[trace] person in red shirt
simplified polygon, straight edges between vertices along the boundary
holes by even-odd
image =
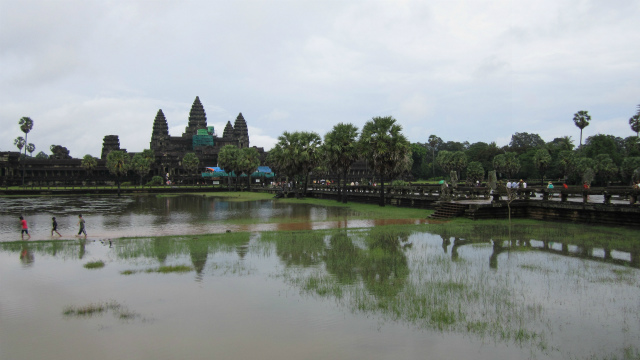
[[[28,227],[27,222],[21,215],[19,218],[20,219],[22,228],[21,233],[21,239],[24,240],[24,234],[26,234],[28,235],[28,239],[26,240],[30,240],[30,235],[28,231]]]

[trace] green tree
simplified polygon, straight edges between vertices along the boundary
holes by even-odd
[[[239,150],[236,146],[232,145],[226,145],[222,147],[218,155],[218,166],[225,170],[228,175],[227,177],[228,181],[228,187],[230,190],[231,184],[231,174],[233,173],[237,174],[239,172],[238,167],[239,154]],[[237,179],[236,181],[236,191],[237,189]]]
[[[193,174],[198,168],[200,161],[198,157],[192,152],[188,152],[190,153],[186,153],[182,160],[182,166],[188,174],[193,175]],[[195,181],[194,179],[194,183],[195,185]]]
[[[25,138],[24,143],[28,145],[28,133],[32,130],[33,126],[33,121],[31,118],[27,117],[22,117],[18,122],[20,126],[21,131],[25,134]],[[23,166],[22,185],[24,186],[25,169],[24,158],[23,160]],[[25,158],[26,156],[27,148],[25,148]]]
[[[300,188],[306,193],[306,183],[309,173],[320,164],[320,152],[321,139],[318,134],[311,132],[295,132],[293,133],[285,132],[278,138],[278,142],[270,152],[268,161],[272,166],[289,179],[293,180],[296,197],[301,197]]]
[[[583,182],[591,183],[595,177],[597,169],[597,162],[593,159],[586,157],[581,157],[576,159],[575,164],[575,169],[577,173],[580,177]]]
[[[537,134],[530,134],[525,132],[521,133],[516,132],[512,137],[509,146],[510,149],[518,154],[521,154],[528,151],[528,150],[541,147],[545,145],[544,140]]]
[[[91,154],[86,154],[81,161],[81,165],[83,169],[87,172],[87,174],[91,175],[93,171],[97,166],[97,159],[90,155]]]
[[[463,169],[467,167],[467,162],[468,164],[467,158],[464,152],[462,151],[455,151],[451,156],[451,160],[450,158],[452,170],[456,170],[458,179],[461,179],[461,174],[460,174]]]
[[[42,151],[41,151],[34,157],[37,159],[47,159],[50,157],[47,154]]]
[[[141,153],[135,154],[131,160],[131,164],[130,169],[140,176],[140,185],[142,186],[144,183],[144,176],[148,174],[155,160],[155,155],[153,151],[154,150],[146,149]]]
[[[114,150],[108,153],[107,158],[106,166],[110,173],[116,176],[117,180],[118,196],[120,196],[120,182],[121,177],[126,175],[128,171],[130,159],[128,154],[123,151],[119,150]]]
[[[574,171],[575,167],[575,156],[573,151],[568,150],[564,150],[559,152],[557,162],[559,168],[564,179],[566,179],[568,175]]]
[[[453,169],[454,164],[453,163],[452,159],[453,155],[453,152],[446,150],[441,150],[439,152],[435,162],[437,163],[439,167],[443,170],[445,174],[449,174]]]
[[[392,116],[385,117],[375,117],[364,125],[360,139],[360,144],[363,155],[367,161],[369,166],[381,178],[380,206],[385,206],[384,178],[386,177],[391,180],[409,169],[411,165],[411,157],[410,144],[406,137],[401,133],[402,128]]]
[[[505,169],[509,177],[510,178],[517,174],[520,171],[521,165],[519,161],[515,152],[506,152],[505,155]]]
[[[251,187],[251,176],[257,169],[260,164],[259,153],[255,147],[246,147],[239,150],[238,170],[243,173],[247,176],[247,190],[250,191]]]
[[[602,180],[602,184],[605,185],[614,178],[617,173],[618,175],[618,168],[611,158],[608,154],[600,154],[595,157],[596,164],[596,175]]]
[[[435,176],[435,171],[436,157],[435,152],[444,144],[443,140],[439,137],[435,135],[430,135],[427,142],[429,149],[432,153],[432,176]]]
[[[22,153],[22,150],[25,145],[25,140],[23,137],[19,136],[14,141],[14,145],[18,148],[20,153]]]
[[[627,181],[630,185],[633,179],[632,177],[634,173],[640,169],[640,157],[626,157],[622,162],[620,169],[621,174],[623,181]]]
[[[467,169],[467,182],[471,183],[475,183],[477,181],[482,182],[484,179],[484,168],[483,168],[481,163],[477,161],[473,161],[468,164]]]
[[[542,184],[544,184],[544,179],[547,168],[550,166],[552,160],[551,156],[547,150],[542,148],[537,150],[534,156],[534,163],[536,167],[540,173],[542,177]]]
[[[629,119],[629,124],[631,128],[632,131],[636,132],[636,137],[640,137],[640,105],[638,105],[638,112],[633,116]]]
[[[323,159],[326,167],[332,171],[338,173],[340,177],[339,186],[341,185],[341,189],[338,200],[347,203],[346,191],[347,177],[348,173],[352,166],[359,157],[359,149],[357,145],[358,135],[358,128],[351,124],[338,123],[331,131],[325,134],[324,141],[322,148]]]
[[[427,151],[426,147],[422,144],[418,143],[411,143],[412,160],[412,164],[411,173],[415,179],[427,179],[429,176],[429,171],[427,159]]]
[[[583,147],[582,150],[583,155],[587,157],[594,158],[598,155],[603,154],[608,154],[616,164],[620,164],[622,160],[622,156],[621,151],[624,146],[624,140],[620,138],[611,135],[597,134],[598,135],[591,136],[587,138]]]
[[[590,121],[591,121],[591,118],[587,111],[581,110],[574,114],[574,116],[573,120],[575,124],[580,130],[580,141],[579,145],[581,148],[582,144],[582,133],[584,128],[588,126]]]
[[[34,152],[36,148],[34,144],[32,143],[28,143],[26,147],[26,151],[29,152],[31,157],[33,157],[33,152]]]

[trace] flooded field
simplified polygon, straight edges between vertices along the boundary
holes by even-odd
[[[623,239],[613,230],[548,223],[517,225],[510,234],[502,225],[421,224],[411,220],[406,224],[369,227],[316,225],[338,223],[346,208],[294,207],[274,202],[236,203],[190,197],[150,198],[100,199],[83,202],[73,198],[55,208],[53,204],[26,206],[22,200],[0,199],[4,204],[0,220],[0,359],[252,359],[419,359],[636,359],[640,358],[640,251],[637,238]],[[314,219],[296,222],[318,230],[229,232],[154,236],[189,229],[211,229],[216,219],[233,219],[226,226],[258,226],[260,222],[243,220],[241,215],[267,222],[282,215]],[[71,233],[80,210],[87,219],[89,240],[17,241],[16,214],[26,213],[35,237],[49,238],[51,213],[64,220]],[[132,234],[142,238],[120,239],[115,234]],[[92,230],[105,236],[91,237]]]

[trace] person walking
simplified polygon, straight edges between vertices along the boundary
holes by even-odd
[[[82,214],[79,214],[78,217],[79,217],[79,221],[78,223],[79,227],[79,231],[77,236],[79,236],[82,234],[84,234],[84,238],[86,239],[87,235],[85,228],[85,221],[82,216]]]
[[[20,216],[19,218],[21,222],[21,228],[22,226],[21,235],[21,239],[24,240],[24,234],[26,234],[28,235],[28,239],[26,240],[30,240],[31,237],[28,231],[28,226],[27,221],[22,217],[24,216]]]
[[[61,236],[61,235],[57,230],[57,225],[56,217],[52,217],[52,225],[51,236],[53,236],[54,231],[60,238]]]

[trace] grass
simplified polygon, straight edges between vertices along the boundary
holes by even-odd
[[[84,264],[84,267],[88,269],[97,269],[102,268],[106,265],[105,264],[102,260],[97,260],[99,261],[94,261]]]
[[[132,320],[141,316],[137,313],[132,311],[112,299],[111,301],[92,303],[81,306],[77,306],[69,305],[63,309],[63,314],[65,317],[86,318],[112,313],[115,318],[121,320]]]
[[[155,268],[149,268],[145,270],[125,270],[120,273],[123,275],[131,275],[142,272],[149,273],[159,273],[163,274],[172,273],[184,273],[193,271],[195,269],[191,266],[185,265],[165,265]]]

